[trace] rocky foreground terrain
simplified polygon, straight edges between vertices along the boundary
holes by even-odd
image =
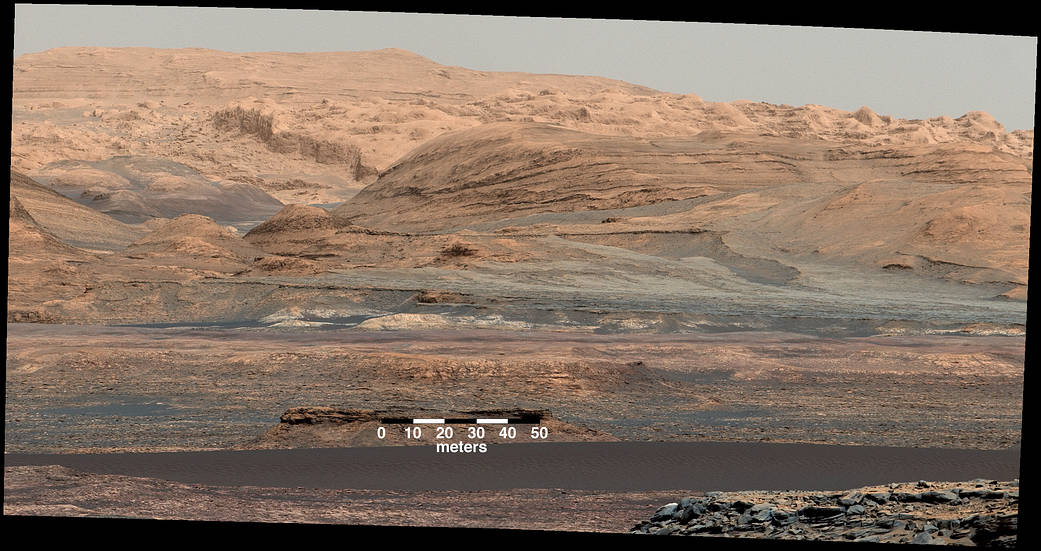
[[[1018,523],[1019,480],[1005,482],[977,479],[969,482],[941,482],[894,483],[887,486],[860,488],[843,492],[710,492],[702,496],[693,496],[662,506],[650,518],[636,525],[630,533],[666,535],[709,535],[797,540],[963,545],[1008,548],[1016,547]]]

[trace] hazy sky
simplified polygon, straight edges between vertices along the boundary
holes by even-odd
[[[514,71],[605,76],[673,93],[694,93],[710,101],[750,100],[789,105],[819,104],[851,111],[865,104],[879,113],[903,118],[956,117],[973,110],[987,111],[1010,130],[1034,128],[1037,37],[706,23],[445,15],[224,8],[15,5],[14,56],[65,46],[142,46],[162,48],[198,47],[237,52],[282,51],[358,51],[391,47],[407,49],[442,64],[488,71]]]

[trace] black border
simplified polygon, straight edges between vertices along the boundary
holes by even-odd
[[[635,5],[631,3],[598,3],[594,9],[573,7],[562,4],[501,3],[466,4],[440,2],[427,5],[422,9],[376,2],[354,2],[349,5],[332,6],[324,2],[303,1],[290,4],[222,3],[111,2],[73,2],[83,4],[253,8],[258,9],[316,9],[330,11],[357,11],[535,17],[556,17],[654,21],[673,21],[980,34],[1033,37],[1040,36],[1036,19],[1027,15],[1026,8],[998,7],[956,7],[952,4],[912,11],[906,3],[886,5],[879,3],[816,6],[813,12],[794,10],[789,3],[767,7],[721,3]],[[687,537],[679,538],[652,538],[614,534],[504,530],[467,528],[417,528],[341,525],[314,525],[27,516],[3,515],[6,534],[20,533],[50,543],[56,540],[80,543],[93,540],[117,547],[123,542],[138,547],[151,541],[135,541],[134,533],[143,530],[167,543],[202,543],[204,536],[234,537],[243,541],[264,538],[266,544],[283,541],[301,544],[300,537],[329,536],[342,539],[338,543],[352,546],[359,542],[412,540],[453,545],[465,542],[494,541],[520,544],[547,541],[598,543],[614,540],[623,544],[665,546],[671,541],[686,548],[699,543],[729,546],[819,548],[832,546],[824,542]],[[1026,451],[1033,425],[1027,421],[1036,410],[1029,401],[1032,377],[1028,368],[1024,372],[1022,450]],[[1041,364],[1038,347],[1031,338],[1030,321],[1038,300],[1035,293],[1028,297],[1025,366]],[[1021,467],[1032,465],[1028,453],[1021,452],[1020,488],[1030,494],[1034,478]],[[1038,207],[1031,203],[1031,243],[1037,243],[1041,236],[1037,227]],[[1034,503],[1030,499],[1020,501],[1020,516],[1033,514]],[[1029,527],[1022,526],[1018,536],[1021,542],[1035,541]],[[13,53],[14,3],[10,4],[9,19]],[[1028,268],[1028,280],[1038,281],[1039,271],[1036,265]],[[858,543],[854,549],[866,549],[875,545]],[[1038,121],[1035,78],[1035,130]]]

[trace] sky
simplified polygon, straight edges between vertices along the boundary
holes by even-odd
[[[236,52],[360,51],[394,47],[409,50],[442,64],[479,70],[604,76],[678,94],[694,93],[708,101],[748,100],[793,105],[817,104],[852,111],[865,105],[882,115],[918,119],[947,115],[956,118],[970,111],[987,111],[1009,130],[1034,128],[1037,37],[936,32],[669,21],[288,10],[232,8],[44,5],[16,4],[15,8],[13,56],[66,46],[205,48]]]

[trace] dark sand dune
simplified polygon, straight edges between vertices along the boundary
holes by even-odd
[[[629,442],[621,443],[560,443],[492,445],[485,454],[438,454],[433,447],[401,447],[77,455],[5,454],[5,466],[56,464],[99,474],[117,474],[211,485],[409,490],[486,490],[520,488],[550,488],[617,491],[651,490],[726,491],[749,489],[772,490],[830,490],[919,479],[956,481],[984,477],[1005,480],[1019,477],[1019,451],[930,449],[784,444],[702,442]]]

